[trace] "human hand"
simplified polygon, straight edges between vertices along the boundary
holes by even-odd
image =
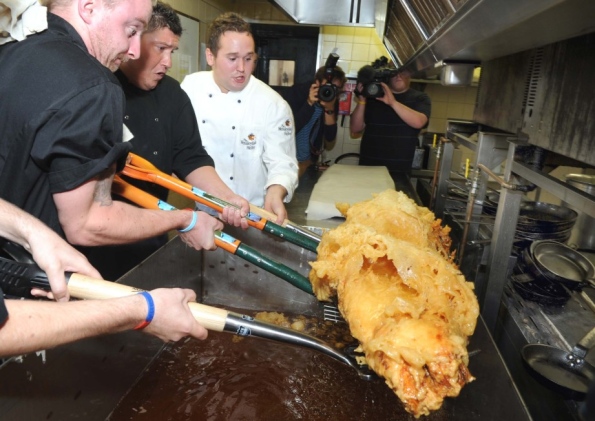
[[[364,86],[362,82],[357,82],[356,86],[353,92],[353,96],[356,101],[360,101],[365,100],[365,97],[363,95]]]
[[[51,292],[46,291],[39,289],[32,289],[31,294],[37,297],[45,297],[59,301],[68,301],[70,297],[68,291],[65,276],[65,272],[74,272],[98,279],[102,278],[99,272],[92,266],[84,255],[75,249],[48,227],[42,225],[37,227],[28,240],[27,248],[31,253],[34,260],[37,264],[47,275],[51,288]]]
[[[276,220],[272,221],[280,225],[287,219],[287,212],[283,200],[287,194],[287,190],[283,186],[279,185],[272,185],[267,188],[267,192],[265,196],[264,209],[276,215]]]
[[[162,288],[149,291],[152,297],[155,305],[155,311],[153,320],[143,331],[159,338],[165,342],[172,341],[177,341],[187,336],[191,336],[197,339],[203,340],[207,338],[208,332],[205,328],[196,321],[188,305],[189,302],[196,301],[196,294],[191,289],[169,288]],[[139,299],[146,303],[145,298],[139,295]]]
[[[377,98],[376,97],[377,100],[382,102],[391,107],[397,102],[392,92],[388,86],[388,85],[383,82],[379,83],[383,89],[384,93],[383,97]]]
[[[236,227],[241,226],[241,228],[245,230],[249,227],[246,217],[250,211],[250,205],[248,201],[244,198],[238,195],[233,194],[231,196],[224,198],[224,200],[236,206],[226,206],[222,211],[221,215],[221,219],[225,222]]]
[[[309,94],[307,99],[307,103],[311,106],[313,106],[318,100],[318,94],[320,85],[320,81],[315,81],[310,87]]]
[[[219,220],[201,211],[195,211],[197,215],[197,220],[195,226],[190,231],[180,234],[181,240],[197,250],[205,249],[206,250],[212,250],[216,249],[214,232],[223,229],[223,223]]]

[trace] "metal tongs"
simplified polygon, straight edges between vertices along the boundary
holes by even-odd
[[[132,178],[153,183],[166,188],[194,201],[198,202],[218,212],[222,212],[223,208],[227,206],[238,207],[213,196],[175,177],[161,171],[147,160],[133,153],[129,153],[127,163],[121,173]],[[302,227],[287,220],[281,226],[262,216],[269,213],[253,205],[249,205],[251,210],[247,216],[249,225],[263,231],[284,239],[311,251],[315,252],[320,241],[320,236]]]
[[[339,361],[355,369],[360,377],[365,380],[370,380],[377,376],[367,366],[358,364],[354,356],[346,354],[334,348],[320,339],[291,329],[281,327],[274,324],[256,320],[252,317],[228,311],[226,309],[209,306],[191,301],[189,307],[195,319],[208,330],[231,333],[240,336],[252,336],[312,349]],[[50,291],[50,285],[46,274],[35,263],[20,263],[0,257],[0,284],[6,293],[18,296],[25,296],[33,287]],[[140,292],[140,289],[113,282],[96,279],[75,273],[66,273],[68,290],[71,296],[82,299],[104,299],[121,297]]]
[[[254,249],[231,236],[220,231],[215,231],[215,244],[219,247],[232,254],[236,255],[253,264],[285,280],[301,290],[313,295],[312,285],[307,278],[299,273],[284,265],[264,256]],[[160,210],[175,210],[176,208],[168,203],[128,183],[115,174],[112,186],[112,191],[144,208]]]

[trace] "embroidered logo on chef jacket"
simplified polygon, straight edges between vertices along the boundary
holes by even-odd
[[[255,149],[256,145],[256,136],[252,133],[248,135],[247,138],[242,139],[241,142],[242,145],[246,146],[246,149],[251,150]]]
[[[284,132],[285,135],[288,136],[292,134],[293,133],[293,129],[291,120],[289,119],[285,121],[284,124],[278,127],[278,130]]]

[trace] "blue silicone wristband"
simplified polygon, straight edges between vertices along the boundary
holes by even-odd
[[[197,222],[198,217],[197,212],[194,212],[193,210],[193,215],[192,219],[190,223],[186,228],[179,230],[177,230],[181,233],[185,233],[193,229],[195,226]]]
[[[143,296],[146,300],[148,307],[148,312],[145,320],[135,327],[134,330],[140,330],[144,328],[149,325],[152,321],[154,317],[155,311],[155,307],[153,299],[149,292],[145,291],[143,291],[138,294],[144,295]]]

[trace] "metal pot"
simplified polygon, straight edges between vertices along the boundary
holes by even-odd
[[[574,245],[577,249],[591,250],[595,250],[595,219],[581,212],[577,219],[569,240],[568,243]],[[575,174],[567,174],[565,177],[567,183],[585,192],[590,195],[595,196],[595,175]]]

